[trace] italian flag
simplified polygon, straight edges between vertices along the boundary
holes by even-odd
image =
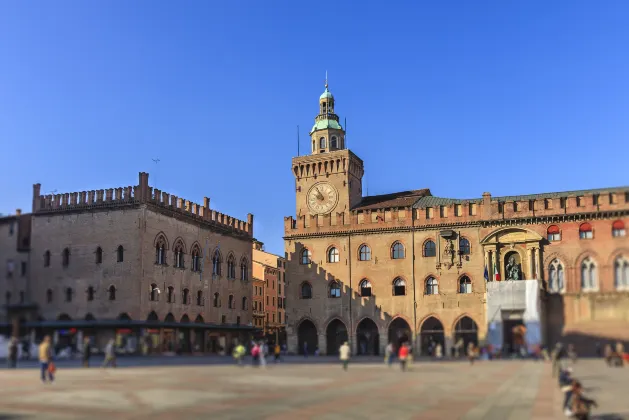
[[[497,266],[498,265],[494,264],[494,275],[495,281],[501,281],[500,274],[498,271]]]

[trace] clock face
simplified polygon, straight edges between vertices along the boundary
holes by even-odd
[[[321,183],[315,184],[309,191],[307,196],[308,206],[313,213],[318,214],[330,213],[336,205],[338,200],[338,194],[336,189],[331,185],[322,181]]]

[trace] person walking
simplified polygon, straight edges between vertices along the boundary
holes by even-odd
[[[246,351],[244,347],[241,343],[238,343],[238,344],[234,349],[232,354],[238,366],[243,366],[243,358],[246,352]]]
[[[105,349],[105,358],[103,363],[102,368],[105,368],[109,366],[116,367],[115,341],[114,339],[110,339]]]
[[[443,356],[443,351],[441,343],[437,343],[435,350],[435,357],[437,360],[441,360]]]
[[[260,351],[259,352],[260,356],[259,360],[260,362],[260,366],[264,368],[266,367],[266,357],[268,353],[268,347],[265,343],[261,341],[259,347],[260,347]]]
[[[89,360],[91,356],[91,347],[90,338],[86,336],[84,339],[83,343],[82,352],[82,361],[83,367],[88,368],[89,368]]]
[[[616,366],[621,367],[625,366],[624,365],[625,355],[625,350],[624,346],[622,342],[618,341],[616,344],[615,348],[616,356]]]
[[[274,347],[274,359],[275,363],[276,363],[280,362],[281,350],[281,348],[279,344],[277,342]]]
[[[252,366],[254,366],[254,367],[259,365],[260,355],[260,347],[257,342],[256,344],[254,341],[252,349],[251,347],[252,362]]]
[[[393,345],[391,342],[386,346],[385,351],[385,364],[386,364],[390,367],[392,366],[394,351]]]
[[[349,345],[347,341],[339,348],[339,356],[341,363],[342,361],[343,370],[347,372],[349,362],[350,360],[351,350]]]
[[[7,363],[8,368],[16,368],[17,364],[18,354],[18,345],[17,338],[12,336],[9,340],[8,344]]]
[[[400,362],[401,371],[405,371],[406,370],[408,355],[409,357],[409,349],[406,343],[405,343],[400,346],[398,357],[398,358]]]
[[[54,380],[54,366],[52,358],[52,353],[51,340],[50,336],[45,336],[42,342],[39,347],[39,357],[41,376],[42,383],[46,383],[47,377],[51,384]]]
[[[572,392],[571,401],[571,414],[578,420],[589,420],[592,406],[597,407],[596,401],[591,399],[586,398],[583,394],[583,389],[581,383],[575,380]]]
[[[473,365],[476,357],[476,348],[473,342],[469,342],[468,346],[467,347],[467,355],[471,365]]]

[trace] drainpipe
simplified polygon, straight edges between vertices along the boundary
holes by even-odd
[[[412,226],[411,225],[412,243],[412,273],[413,295],[413,329],[412,327],[413,337],[412,346],[416,348],[417,326],[417,309],[416,290],[415,267],[415,249],[414,232],[415,218],[414,209],[411,208]],[[416,352],[413,354],[417,354]]]
[[[350,290],[349,297],[350,295],[349,304],[349,324],[350,328],[349,330],[348,339],[350,343],[350,352],[354,348],[353,343],[352,337],[354,332],[353,323],[352,305],[353,295],[352,278],[351,263],[352,259],[351,238],[351,234],[348,234],[348,250],[346,254],[350,257],[348,258],[349,264],[349,284]]]

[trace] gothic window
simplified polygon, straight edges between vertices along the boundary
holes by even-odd
[[[399,242],[395,242],[392,246],[391,252],[392,256],[391,254],[392,259],[401,259],[405,258],[405,249],[403,244]]]
[[[124,260],[124,249],[122,245],[119,245],[117,249],[117,262],[123,262]]]
[[[53,291],[52,289],[48,289],[46,293],[46,302],[48,303],[52,303],[53,299]]]
[[[161,265],[165,265],[166,263],[165,253],[166,247],[166,241],[164,237],[160,235],[161,236],[157,239],[155,247],[156,247],[156,264]]]
[[[406,294],[406,286],[405,281],[401,278],[396,278],[393,282],[393,295],[396,296],[402,296]]]
[[[614,273],[615,285],[618,290],[629,290],[629,260],[621,255],[616,258],[614,265]]]
[[[319,148],[324,149],[326,146],[326,141],[325,137],[321,137],[319,141]]]
[[[428,295],[435,295],[439,294],[438,287],[438,283],[437,279],[431,276],[426,279],[425,284],[425,294]]]
[[[364,244],[360,246],[359,251],[359,260],[362,261],[367,261],[371,260],[371,250],[369,246],[365,244]]]
[[[309,249],[305,248],[304,248],[301,253],[301,263],[302,265],[306,265],[311,263],[311,253]]]
[[[312,151],[314,152],[316,149],[315,145],[316,146],[315,140],[313,140],[312,143]]]
[[[201,270],[201,262],[200,258],[201,254],[199,247],[196,243],[192,249],[192,250],[191,254],[192,258],[191,270],[194,272],[200,272]]]
[[[103,252],[101,247],[100,246],[96,248],[95,255],[95,263],[97,264],[101,264],[103,260]]]
[[[597,273],[597,268],[595,262],[590,257],[586,257],[581,264],[581,286],[584,291],[590,291],[598,289]]]
[[[65,248],[62,253],[62,263],[63,267],[67,267],[69,266],[70,258],[70,252],[69,248]]]
[[[159,290],[156,284],[151,284],[150,291],[150,301],[157,301],[158,299],[159,294]]]
[[[227,278],[235,278],[235,259],[232,253],[228,256],[227,265]]]
[[[108,289],[108,298],[111,302],[112,301],[116,300],[116,290],[115,286],[111,285]]]
[[[248,263],[246,259],[244,258],[242,258],[240,266],[240,271],[241,271],[240,275],[241,281],[248,281]]]
[[[171,286],[170,285],[167,289],[167,302],[170,303],[175,303],[175,299],[174,288]]]
[[[44,254],[44,267],[49,267],[50,265],[50,255],[51,255],[49,250],[46,250]]]
[[[242,300],[242,310],[248,310],[248,301],[247,297],[243,297]]]
[[[213,302],[213,306],[216,308],[220,307],[220,297],[219,293],[215,293],[214,295]]]
[[[549,281],[548,288],[551,293],[558,293],[563,291],[565,283],[564,280],[564,269],[563,265],[560,260],[554,259],[549,266]]]
[[[579,235],[580,239],[592,239],[593,237],[593,230],[591,224],[586,222],[586,223],[581,224],[579,228]]]
[[[335,281],[330,282],[329,291],[329,297],[332,298],[340,298],[341,296],[341,287],[339,283]]]
[[[214,253],[212,261],[213,263],[213,269],[212,274],[218,276],[222,275],[221,274],[221,256],[219,250],[217,249]]]
[[[235,309],[235,300],[233,295],[229,295],[228,300],[228,308],[231,309]]]
[[[616,220],[612,225],[612,236],[615,237],[622,237],[626,236],[626,232],[624,222],[620,220]]]
[[[73,294],[73,289],[71,288],[66,288],[65,291],[65,301],[68,302],[72,302]]]
[[[301,286],[301,298],[304,299],[311,299],[312,297],[312,287],[309,282],[304,282]]]
[[[189,289],[185,288],[184,288],[182,292],[182,303],[185,304],[189,304],[190,302],[190,296]]]
[[[435,243],[431,240],[429,240],[424,243],[423,248],[423,256],[426,257],[435,257],[436,255],[436,248]]]
[[[333,150],[334,149],[338,148],[338,143],[336,135],[331,137],[331,142],[330,146]]]
[[[180,240],[176,242],[173,248],[174,255],[175,261],[174,259],[174,264],[175,268],[184,268],[184,248],[183,244]]]
[[[467,294],[472,293],[472,285],[471,281],[468,276],[463,276],[459,281],[459,293],[463,294]]]
[[[339,252],[337,248],[335,247],[331,247],[328,251],[328,262],[331,263],[338,263],[339,261]]]
[[[372,288],[371,284],[368,279],[363,279],[359,284],[360,291],[361,297],[368,297],[372,296]]]
[[[197,293],[196,300],[196,304],[199,306],[204,306],[205,300],[203,295],[203,291],[198,291]]]
[[[86,291],[86,295],[87,301],[92,301],[94,300],[95,290],[93,286],[89,286]]]
[[[561,240],[561,232],[558,226],[554,225],[552,225],[548,227],[547,232],[547,237],[548,241],[552,242]]]
[[[471,251],[470,243],[468,239],[464,238],[460,238],[459,243],[459,251],[461,255],[469,255]]]

